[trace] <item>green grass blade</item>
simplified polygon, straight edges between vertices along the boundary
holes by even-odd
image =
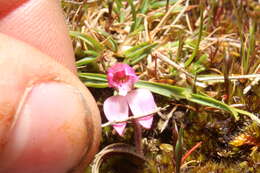
[[[87,50],[83,52],[85,57],[82,58],[77,61],[76,60],[76,65],[77,67],[84,66],[91,63],[96,61],[97,57],[101,56],[100,55],[98,52],[91,50]]]
[[[113,52],[117,52],[118,48],[118,43],[113,39],[112,35],[111,35],[108,33],[102,30],[98,29],[96,29],[97,32],[102,35],[106,38],[106,42],[105,40],[104,45],[105,46],[113,51]]]
[[[145,53],[132,59],[129,63],[130,65],[134,65],[138,63],[140,61],[148,56],[148,53]]]
[[[122,12],[123,4],[122,5],[122,0],[115,0],[114,3],[115,1],[115,5],[113,9],[118,16],[119,16],[118,19],[119,23],[122,23],[125,19],[125,13]]]
[[[238,113],[243,114],[247,116],[260,125],[260,119],[253,114],[246,111],[235,108],[232,107],[222,102],[210,97],[206,95],[193,93],[190,89],[185,88],[171,85],[153,82],[139,80],[135,85],[138,88],[146,88],[157,94],[171,98],[177,99],[186,99],[189,101],[206,106],[208,106],[223,110],[232,113],[232,115],[236,118],[234,119],[238,119]],[[86,86],[91,87],[100,88],[104,88],[108,87],[107,79],[105,74],[87,73],[79,73],[79,75],[82,80],[85,84]]]
[[[127,50],[122,54],[126,57],[125,62],[132,65],[135,64],[147,56],[156,45],[157,47],[157,43],[150,43],[144,42],[146,43],[143,43]]]
[[[101,52],[104,48],[104,46],[96,40],[90,36],[86,34],[84,34],[80,32],[75,31],[71,31],[69,32],[70,36],[80,39],[86,43],[88,47],[89,46],[92,49],[98,51],[96,52]]]
[[[85,57],[81,59],[76,62],[76,66],[78,67],[86,65],[95,61],[96,61],[96,57]]]
[[[249,30],[249,44],[246,57],[244,64],[244,72],[248,73],[249,67],[249,61],[250,57],[254,54],[255,48],[255,35],[256,27],[256,23],[255,19],[251,19],[251,22]]]
[[[175,147],[175,161],[176,165],[175,170],[176,173],[180,173],[181,165],[181,161],[183,153],[183,145],[182,147],[183,143],[183,127],[180,127],[178,135],[178,139]]]
[[[167,2],[167,0],[162,0],[164,1],[155,1],[152,3],[151,4],[151,8],[154,9],[160,8],[166,6]],[[170,0],[169,3],[169,5],[172,5],[176,3],[178,1],[176,0]]]
[[[130,32],[133,32],[136,28],[137,16],[136,18],[137,14],[136,7],[135,8],[133,0],[128,0],[126,1],[130,4],[132,17],[133,24],[131,26]]]
[[[251,113],[240,109],[234,108],[235,111],[239,113],[247,116],[253,120],[254,121],[260,126],[260,119],[258,117]]]
[[[178,100],[179,99],[185,99],[186,97],[186,95],[190,95],[191,93],[192,92],[188,89],[180,87],[169,85],[164,84],[160,83],[144,81],[139,80],[135,85],[138,88],[144,88],[148,89],[153,92],[157,94],[165,96],[170,98],[174,98]]]
[[[149,42],[144,42],[142,43],[141,43],[133,47],[126,50],[126,52],[125,50],[123,54],[127,57],[130,55],[132,55],[130,54],[140,49],[145,46],[149,45]]]
[[[78,75],[82,80],[84,84],[88,87],[99,88],[106,88],[108,87],[107,78],[106,80],[106,75],[102,74],[90,73],[78,73]]]
[[[139,13],[142,14],[146,14],[149,9],[149,0],[142,0],[139,10]],[[136,21],[134,30],[137,30],[135,29],[140,28],[140,25],[144,26],[143,25],[143,20],[144,22],[143,17],[138,17]]]
[[[147,12],[149,8],[149,0],[142,0],[142,3],[140,7],[140,13],[144,14],[147,13]]]
[[[138,49],[134,50],[136,51],[130,52],[127,54],[124,55],[128,58],[133,58],[137,56],[139,56],[144,53],[151,50],[153,48],[158,44],[156,43],[151,43],[153,44],[149,44],[144,46],[138,46]]]
[[[101,55],[97,52],[92,50],[87,50],[83,52],[85,53],[84,54],[91,56],[99,57],[97,56]]]
[[[212,107],[227,111],[233,114],[236,120],[238,120],[238,114],[236,110],[232,107],[231,107],[228,105],[222,102],[205,95],[199,94],[195,94],[193,93],[190,98],[187,98],[187,100],[203,105]]]
[[[216,108],[227,111],[233,114],[236,119],[238,119],[238,113],[231,107],[226,104],[219,101],[210,97],[205,95],[192,93],[193,92],[189,89],[184,88],[170,85],[152,82],[142,81],[138,81],[135,86],[139,88],[146,88],[150,90],[155,93],[168,97],[172,98],[173,97],[177,99],[186,99],[192,102],[198,103],[199,104]]]
[[[192,62],[196,56],[199,50],[200,43],[201,41],[203,30],[203,21],[204,23],[203,16],[203,8],[201,7],[200,15],[200,19],[199,32],[198,39],[196,43],[196,46],[192,53],[192,54],[189,58],[185,63],[185,67],[189,66]]]

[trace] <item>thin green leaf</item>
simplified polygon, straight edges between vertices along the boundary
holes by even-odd
[[[96,61],[96,57],[85,57],[81,59],[76,62],[76,66],[78,67],[86,65],[95,61]]]
[[[127,36],[131,37],[137,35],[139,35],[141,31],[145,30],[144,29],[144,25],[139,25],[139,27],[138,27],[132,32]]]
[[[197,74],[205,70],[206,69],[202,63],[205,62],[208,57],[208,56],[209,55],[205,54],[203,55],[194,63],[192,67],[192,72],[191,70],[192,74]]]
[[[180,99],[186,99],[192,102],[194,102],[203,105],[212,107],[226,111],[231,113],[234,115],[235,119],[238,119],[238,113],[246,115],[254,121],[260,125],[260,119],[253,114],[246,111],[235,108],[232,107],[224,103],[217,100],[206,95],[193,93],[190,89],[180,87],[171,85],[153,82],[139,80],[135,85],[138,88],[146,88],[157,94],[171,98]],[[100,88],[104,88],[108,87],[107,78],[106,80],[106,75],[102,74],[88,73],[79,73],[79,75],[82,79],[86,86],[91,87]]]
[[[127,57],[130,56],[128,55],[142,48],[143,47],[147,46],[148,44],[149,46],[149,42],[144,42],[128,49],[126,51],[125,50],[123,54]]]
[[[140,55],[147,52],[148,51],[149,51],[157,45],[157,43],[153,43],[143,46],[136,46],[139,47],[136,51],[132,52],[127,53],[129,54],[125,54],[126,57],[129,58],[133,58],[137,56],[141,56]]]
[[[102,30],[98,29],[96,29],[97,32],[102,35],[106,38],[106,41],[104,43],[106,47],[110,48],[113,52],[117,52],[118,48],[118,44],[117,43],[110,34]]]
[[[108,87],[107,78],[106,80],[106,75],[102,74],[90,73],[78,73],[78,75],[82,80],[84,84],[88,87],[99,88],[106,88]]]
[[[158,43],[148,43],[146,42],[139,45],[135,46],[134,47],[129,49],[123,53],[125,57],[126,57],[125,62],[129,64],[133,64],[132,65],[138,62],[148,55],[151,51],[153,47],[154,48],[157,44]]]
[[[195,94],[193,93],[190,98],[187,98],[187,100],[203,105],[204,105],[216,108],[227,111],[233,114],[236,120],[238,120],[239,119],[237,111],[232,107],[231,107],[224,103],[214,99],[208,96],[200,94]]]
[[[249,42],[246,58],[244,64],[244,72],[247,73],[248,73],[249,69],[249,63],[250,65],[249,61],[250,57],[254,54],[255,48],[255,35],[256,27],[256,23],[255,19],[251,19],[251,22],[249,30]]]
[[[240,109],[234,108],[235,111],[242,114],[246,115],[254,121],[259,125],[260,125],[260,119],[258,117],[251,113]]]
[[[115,12],[119,17],[118,19],[119,23],[122,23],[125,19],[125,12],[124,14],[121,10],[123,7],[122,1],[120,0],[115,0],[115,4],[113,9]]]
[[[149,8],[149,0],[142,0],[141,3],[141,4],[139,8],[139,13],[142,14],[146,14]],[[134,30],[135,30],[140,27],[141,24],[143,27],[143,17],[138,17],[136,20],[136,21],[134,25],[135,26]]]
[[[200,15],[200,19],[199,32],[198,39],[196,43],[196,46],[192,53],[192,54],[189,58],[185,63],[185,67],[189,66],[192,62],[195,57],[196,57],[199,50],[199,46],[201,41],[203,30],[203,22],[204,22],[203,18],[204,20],[203,15],[203,11],[204,13],[202,6],[201,8]]]
[[[84,34],[80,32],[75,31],[71,31],[69,32],[70,36],[80,39],[86,43],[88,47],[89,46],[92,49],[97,51],[100,52],[104,49],[104,46],[96,40],[90,36],[86,34]]]
[[[152,16],[151,15],[151,19],[153,19],[154,20],[159,18],[160,20],[165,14],[165,12],[154,12]],[[181,5],[177,5],[176,7],[171,10],[172,15],[173,14],[177,13],[176,14],[182,11],[184,9],[182,8],[186,8],[185,7]]]
[[[152,82],[142,81],[138,81],[135,86],[141,88],[146,88],[150,90],[155,93],[166,96],[167,97],[173,97],[179,99],[186,99],[188,100],[199,104],[208,106],[216,108],[227,111],[233,114],[236,119],[238,119],[238,113],[231,107],[223,103],[208,96],[203,95],[199,94],[192,93],[190,89],[164,84]]]
[[[140,61],[148,56],[148,53],[144,53],[146,54],[143,54],[139,56],[138,56],[131,60],[129,64],[132,65],[134,65]]]
[[[183,152],[183,129],[184,128],[180,127],[178,138],[175,148],[175,161],[176,165],[175,170],[176,173],[180,173],[181,163]]]
[[[154,9],[155,9],[166,6],[167,2],[166,0],[162,1],[155,1],[151,4],[151,8]],[[175,4],[177,1],[178,0],[170,0],[169,3],[171,5]]]
[[[128,0],[126,1],[130,4],[131,10],[132,18],[134,22],[133,23],[131,26],[130,32],[133,32],[136,28],[136,22],[137,18],[136,15],[137,17],[136,6],[135,8],[133,0]]]
[[[142,0],[142,1],[141,5],[139,9],[140,9],[140,13],[144,14],[147,13],[147,12],[149,8],[149,0]]]
[[[115,0],[116,7],[115,5],[116,8],[115,8],[118,13],[119,13],[121,8],[123,8],[123,5],[121,0]]]
[[[84,51],[84,55],[85,54],[89,56],[91,56],[98,57],[100,54],[98,52],[91,50],[88,50]]]
[[[97,57],[101,56],[100,55],[98,52],[91,50],[87,50],[82,53],[86,56],[82,58],[77,61],[76,64],[77,67],[84,66],[91,63],[96,61]]]
[[[146,88],[155,93],[161,95],[171,98],[174,97],[176,99],[185,99],[187,95],[190,95],[191,93],[192,92],[188,89],[175,86],[163,84],[161,83],[152,82],[144,81],[139,80],[135,85],[138,88]]]

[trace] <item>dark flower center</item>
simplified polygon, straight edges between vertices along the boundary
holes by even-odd
[[[122,71],[120,71],[116,72],[114,76],[113,75],[113,80],[118,83],[124,83],[128,81],[129,80],[129,76],[126,75],[124,70]]]

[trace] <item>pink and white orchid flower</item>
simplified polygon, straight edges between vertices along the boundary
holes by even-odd
[[[126,64],[118,63],[108,69],[107,77],[109,86],[114,88],[118,91],[119,95],[115,96],[112,96],[105,100],[103,107],[105,115],[109,121],[119,121],[127,119],[129,115],[129,107],[134,116],[147,115],[152,112],[156,110],[157,107],[154,100],[152,93],[147,89],[137,89],[133,90],[134,84],[139,80],[135,73],[133,68]],[[153,116],[152,114],[143,118],[139,118],[138,121],[139,124],[148,129],[152,126]],[[126,126],[126,122],[118,123],[113,126],[116,131],[122,136],[124,132]]]

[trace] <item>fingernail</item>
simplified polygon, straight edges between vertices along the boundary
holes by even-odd
[[[85,101],[80,92],[75,88],[66,84],[55,82],[37,84],[28,92],[17,115],[17,120],[13,128],[8,142],[2,154],[0,161],[0,172],[39,173],[65,173],[79,163],[81,159],[91,144],[91,128],[91,116]]]

